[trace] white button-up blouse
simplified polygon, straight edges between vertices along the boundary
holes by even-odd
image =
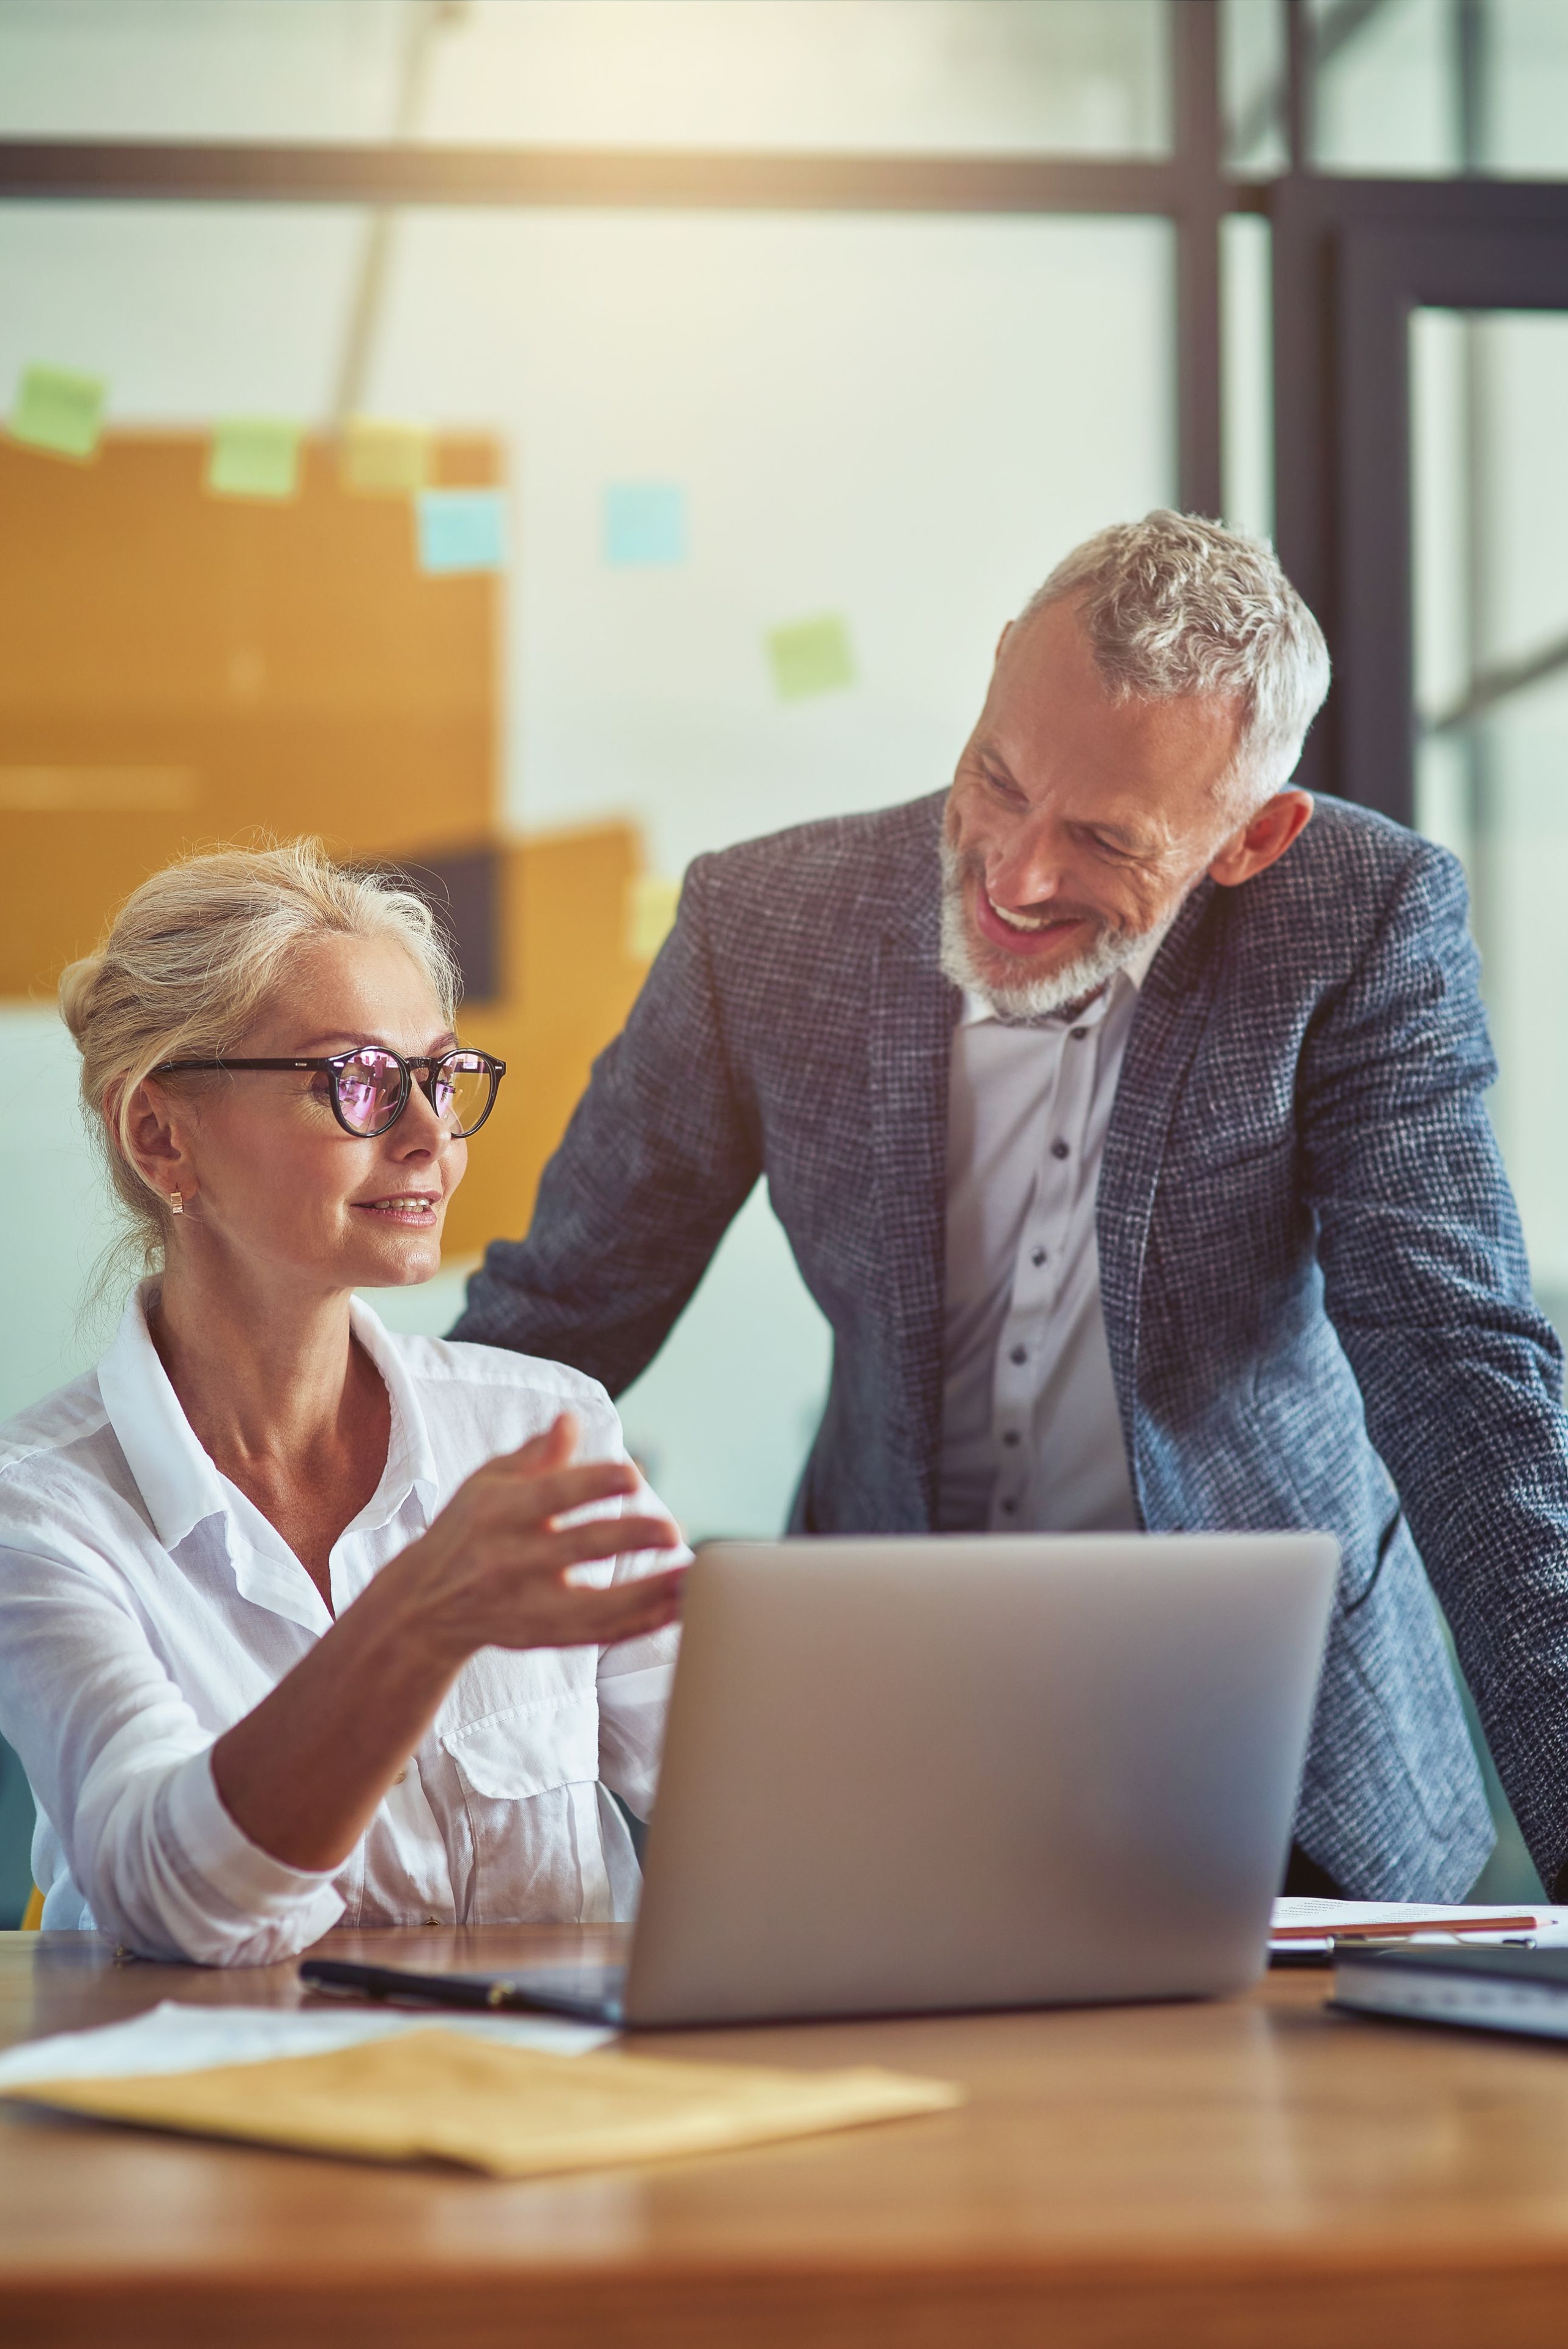
[[[223,1808],[212,1778],[210,1747],[306,1654],[332,1619],[317,1588],[280,1536],[198,1444],[151,1341],[140,1292],[99,1367],[0,1428],[0,1730],[19,1753],[39,1806],[33,1862],[47,1929],[95,1927],[148,1956],[258,1964],[292,1954],[333,1925],[614,1920],[633,1915],[640,1879],[628,1833],[609,1789],[640,1816],[651,1808],[676,1630],[608,1649],[481,1651],[461,1670],[427,1733],[348,1861],[332,1875],[288,1867],[251,1843]],[[353,1328],[387,1383],[391,1407],[388,1459],[376,1494],[332,1549],[329,1585],[337,1615],[431,1519],[474,1468],[544,1430],[565,1405],[581,1417],[583,1459],[626,1456],[618,1419],[601,1386],[567,1368],[481,1346],[395,1336],[358,1299]],[[622,1578],[671,1561],[645,1552],[577,1570],[584,1580]],[[625,1506],[648,1508],[646,1488]]]

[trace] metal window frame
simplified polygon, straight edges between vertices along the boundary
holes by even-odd
[[[1218,514],[1221,503],[1220,224],[1224,212],[1249,203],[1248,191],[1224,180],[1219,86],[1219,0],[1171,0],[1174,150],[1168,158],[1105,161],[1027,157],[363,144],[0,140],[0,202],[85,201],[578,208],[975,214],[1143,215],[1168,219],[1176,228],[1177,493],[1184,508]]]
[[[1408,329],[1411,310],[1424,305],[1464,310],[1568,308],[1568,182],[1365,180],[1300,174],[1281,182],[1273,198],[1276,536],[1283,564],[1324,626],[1335,664],[1335,688],[1308,745],[1300,777],[1307,788],[1334,791],[1410,824],[1416,809]]]
[[[1133,215],[1174,224],[1178,500],[1189,512],[1222,512],[1220,229],[1228,213],[1262,212],[1272,223],[1276,540],[1286,569],[1324,622],[1335,659],[1337,688],[1306,749],[1302,781],[1357,798],[1408,823],[1414,811],[1407,381],[1402,338],[1412,302],[1450,298],[1419,287],[1465,285],[1467,307],[1559,306],[1556,295],[1496,292],[1532,282],[1524,262],[1502,259],[1503,243],[1568,243],[1568,182],[1355,178],[1317,172],[1312,157],[1312,80],[1323,57],[1375,15],[1381,0],[1340,0],[1338,12],[1314,19],[1302,0],[1286,0],[1286,73],[1278,97],[1288,129],[1289,164],[1280,178],[1252,181],[1226,172],[1220,92],[1219,0],[1171,0],[1173,147],[1165,158],[1104,161],[1037,157],[299,143],[0,140],[0,202],[228,202],[910,213],[935,215]],[[1485,265],[1466,274],[1462,249],[1487,243]]]

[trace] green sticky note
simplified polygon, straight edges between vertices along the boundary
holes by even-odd
[[[846,688],[855,683],[855,670],[846,625],[841,616],[830,614],[769,630],[765,641],[776,691],[781,700],[793,700]]]
[[[223,496],[280,500],[291,498],[297,492],[301,427],[287,421],[262,419],[232,419],[215,424],[210,450],[206,483],[209,492]]]
[[[11,435],[23,444],[80,460],[94,455],[100,435],[106,388],[105,380],[50,367],[33,364],[23,371],[10,423]]]

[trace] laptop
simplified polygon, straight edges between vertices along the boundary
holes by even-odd
[[[1272,1899],[1282,1878],[1339,1565],[1331,1536],[1299,1534],[813,1539],[704,1545],[692,1566],[640,1909],[626,1967],[525,1967],[502,1977],[427,1976],[312,1959],[300,1971],[321,1986],[499,2008],[523,2006],[638,2027],[1209,1996],[1241,1989],[1264,1967]]]

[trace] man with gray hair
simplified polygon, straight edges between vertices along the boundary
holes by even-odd
[[[887,811],[811,824],[694,862],[674,929],[545,1174],[528,1237],[492,1245],[455,1334],[569,1361],[619,1392],[654,1355],[759,1174],[836,1340],[831,1390],[794,1512],[801,1532],[1327,1528],[1341,1541],[1343,1574],[1300,1806],[1289,1889],[1408,1899],[1461,1899],[1485,1859],[1492,1830],[1427,1578],[1444,1605],[1505,1785],[1547,1886],[1568,1883],[1568,1469],[1557,1341],[1532,1304],[1521,1236],[1480,1097],[1493,1074],[1459,869],[1446,853],[1373,813],[1290,788],[1304,735],[1329,684],[1323,636],[1267,546],[1197,518],[1164,512],[1101,533],[1066,558],[1002,637],[985,704],[948,792]]]

